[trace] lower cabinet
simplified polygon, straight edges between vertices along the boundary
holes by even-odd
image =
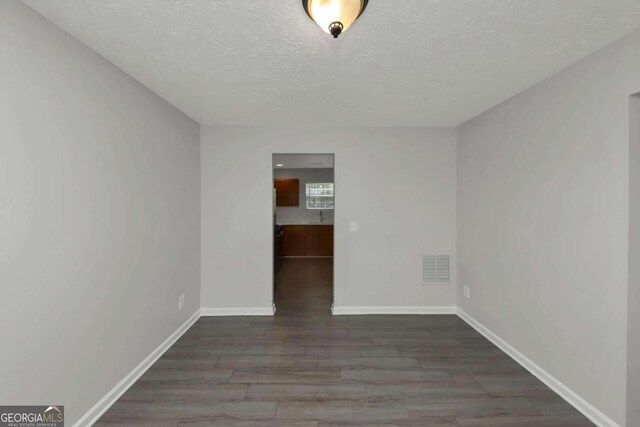
[[[282,252],[282,256],[333,256],[333,235],[334,229],[333,225],[284,225],[283,247]]]

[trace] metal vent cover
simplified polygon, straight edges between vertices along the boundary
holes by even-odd
[[[448,255],[422,255],[422,283],[430,284],[433,283],[451,283],[450,256]]]

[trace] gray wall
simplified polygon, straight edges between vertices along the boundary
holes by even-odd
[[[455,306],[455,286],[425,286],[421,284],[421,254],[450,253],[455,258],[455,187],[456,131],[452,129],[384,129],[364,128],[342,129],[294,129],[239,127],[202,127],[202,305],[207,308],[272,307],[272,153],[335,153],[335,180],[338,208],[335,212],[335,303],[337,307]],[[349,221],[359,221],[360,231],[349,232]]]
[[[73,424],[199,308],[199,125],[18,1],[0,1],[0,230],[0,284],[4,303],[0,313],[0,401],[4,404],[40,404],[51,402],[65,405],[68,426]],[[186,307],[178,313],[177,298],[186,293]]]
[[[621,426],[625,423],[627,321],[629,160],[629,96],[640,89],[640,32],[636,32],[461,126],[459,130],[458,177],[458,216],[459,286],[471,286],[471,300],[458,297],[460,307]]]
[[[640,426],[640,99],[638,95],[630,98],[630,171],[629,240],[629,278],[628,301],[628,358],[627,409],[627,426]]]
[[[299,179],[299,195],[300,205],[297,207],[277,207],[277,223],[282,225],[287,224],[305,224],[311,222],[318,222],[320,218],[318,210],[310,210],[306,209],[306,183],[330,183],[334,181],[334,176],[333,169],[309,168],[311,169],[276,169],[273,174],[277,178],[295,178]],[[333,222],[334,218],[334,210],[323,210],[323,216],[327,222]]]

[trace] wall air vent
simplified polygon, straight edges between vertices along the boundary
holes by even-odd
[[[450,263],[450,255],[423,255],[422,260],[422,283],[427,284],[446,284],[451,282]]]

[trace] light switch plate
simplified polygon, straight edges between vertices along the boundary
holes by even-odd
[[[470,299],[470,290],[469,286],[463,286],[463,295],[466,299]]]
[[[352,221],[350,222],[350,226],[349,230],[353,232],[358,231],[358,223],[356,221]]]
[[[181,310],[184,306],[185,299],[185,295],[184,294],[180,295],[180,296],[178,300],[178,310]]]

